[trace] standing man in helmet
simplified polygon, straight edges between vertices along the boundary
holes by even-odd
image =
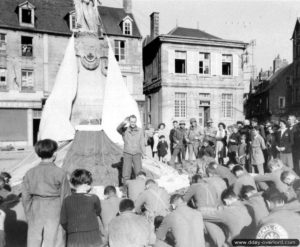
[[[187,138],[189,155],[189,161],[191,161],[194,153],[195,157],[196,159],[197,157],[199,149],[204,137],[204,131],[201,126],[198,126],[195,118],[191,118],[190,121],[190,127],[187,134]]]

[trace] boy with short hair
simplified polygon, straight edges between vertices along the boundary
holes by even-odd
[[[37,154],[42,160],[39,165],[30,169],[24,176],[22,190],[22,201],[28,224],[28,229],[27,246],[34,247],[39,247],[43,244],[44,247],[64,246],[64,243],[61,230],[63,229],[59,229],[60,223],[60,213],[63,199],[70,194],[70,188],[66,172],[55,165],[56,153],[58,146],[56,142],[48,139],[38,141],[35,146],[35,150]]]
[[[157,145],[157,149],[159,161],[162,161],[164,163],[166,162],[166,158],[168,151],[168,144],[165,139],[165,137],[166,136],[162,135],[159,137],[159,141]]]

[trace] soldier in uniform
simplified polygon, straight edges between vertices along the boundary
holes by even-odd
[[[201,127],[197,125],[197,122],[195,118],[191,118],[190,121],[190,127],[187,134],[187,138],[189,154],[189,160],[191,161],[194,153],[195,158],[197,158],[198,152],[201,145],[202,141],[204,137],[204,131]]]
[[[140,171],[135,179],[129,180],[127,182],[127,194],[128,198],[134,201],[138,198],[139,194],[143,192],[145,188],[146,178],[146,174],[144,171]]]
[[[150,224],[145,217],[135,214],[134,209],[134,202],[129,199],[124,199],[120,202],[119,209],[120,214],[113,219],[109,224],[108,233],[109,247],[123,247],[144,246],[153,245],[155,242],[155,237],[154,233]]]
[[[145,189],[138,197],[135,202],[135,210],[137,213],[141,213],[143,208],[145,209],[145,214],[149,221],[153,223],[156,216],[166,216],[169,211],[169,198],[170,198],[166,190],[162,188],[160,188],[154,180],[150,179],[146,181],[145,185]]]
[[[176,247],[194,247],[205,246],[204,233],[203,228],[204,228],[202,216],[200,212],[189,207],[183,199],[181,195],[176,194],[171,197],[170,203],[173,209],[173,212],[166,216],[163,221],[161,225],[158,229],[156,235],[158,240],[164,241],[166,239],[167,233],[171,230],[176,242]]]
[[[226,240],[227,244],[231,245],[231,240],[238,238],[243,238],[243,236],[247,236],[249,229],[250,223],[251,225],[252,220],[248,212],[246,207],[244,205],[238,198],[232,190],[228,189],[223,192],[222,199],[225,205],[226,206],[216,208],[212,210],[203,210],[202,213],[204,220],[209,222],[218,223],[226,226],[227,230],[226,235]]]
[[[264,194],[264,196],[270,212],[270,214],[261,220],[258,229],[259,229],[256,237],[260,239],[268,239],[273,238],[280,239],[284,238],[293,239],[300,239],[300,218],[299,214],[287,209],[284,207],[285,203],[285,195],[277,191],[270,191]]]
[[[174,142],[174,150],[170,160],[168,164],[171,166],[174,166],[176,157],[178,157],[178,163],[182,165],[182,161],[185,157],[185,153],[186,137],[187,132],[186,134],[185,122],[182,119],[179,124],[179,128],[175,129],[172,139]]]
[[[237,178],[236,182],[233,185],[233,190],[236,195],[241,196],[240,194],[241,192],[242,187],[246,185],[250,185],[255,188],[256,188],[256,184],[254,179],[251,175],[246,172],[242,166],[238,165],[236,165],[233,169],[233,173]]]
[[[207,125],[204,129],[204,134],[206,139],[209,140],[211,146],[214,146],[216,142],[216,136],[217,130],[213,125],[213,121],[214,120],[210,119],[207,121]]]

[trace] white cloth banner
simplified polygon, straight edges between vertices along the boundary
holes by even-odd
[[[52,139],[58,142],[63,141],[72,140],[75,134],[75,130],[70,121],[70,117],[72,109],[72,103],[76,95],[77,89],[78,72],[77,65],[75,50],[74,36],[72,36],[69,41],[64,57],[56,77],[55,83],[51,93],[49,97],[46,102],[42,115],[41,121],[39,129],[39,139]]]
[[[109,48],[108,69],[107,76],[107,80],[105,89],[103,109],[102,118],[102,125],[103,129],[110,139],[114,142],[120,144],[124,144],[121,136],[116,130],[118,126],[127,116],[132,115],[137,115],[137,125],[141,128],[141,121],[139,112],[138,107],[136,102],[130,94],[125,84],[120,68],[110,44],[108,40]]]

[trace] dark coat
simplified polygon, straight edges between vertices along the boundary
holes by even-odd
[[[294,141],[293,135],[291,131],[288,129],[286,129],[284,133],[281,136],[281,131],[278,131],[276,134],[276,145],[279,147],[283,147],[286,149],[281,153],[292,153],[292,148]]]
[[[159,142],[157,146],[158,156],[159,157],[165,157],[167,155],[168,151],[168,144],[165,140],[164,142],[160,141]]]

